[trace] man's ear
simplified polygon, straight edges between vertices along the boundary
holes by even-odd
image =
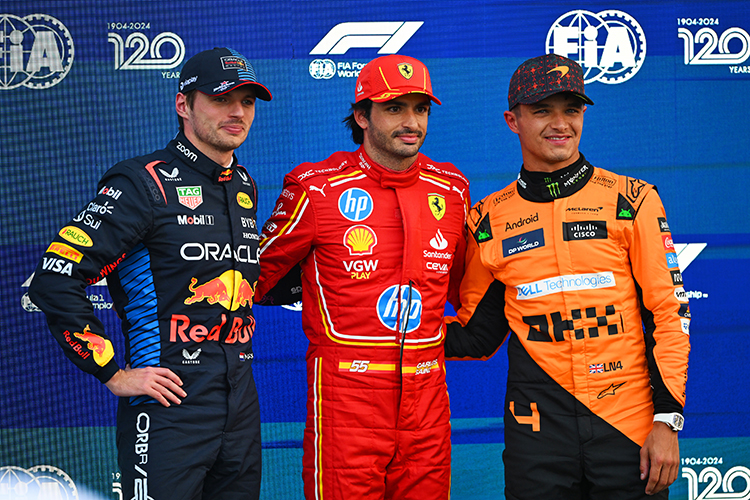
[[[175,108],[178,115],[183,118],[189,118],[188,113],[188,108],[187,99],[185,95],[180,92],[176,94],[175,104]]]
[[[365,115],[365,110],[359,109],[355,109],[353,112],[354,118],[359,127],[365,130],[368,128],[369,122]]]
[[[519,133],[518,128],[517,118],[516,114],[512,111],[505,111],[504,116],[506,123],[511,130],[512,131],[517,134]]]

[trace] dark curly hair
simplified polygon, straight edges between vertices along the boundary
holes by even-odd
[[[344,119],[343,122],[352,132],[352,139],[355,144],[360,145],[364,142],[364,131],[357,123],[354,115],[355,111],[361,110],[364,111],[364,117],[369,121],[371,114],[373,103],[370,99],[364,99],[364,100],[351,104],[351,114]]]

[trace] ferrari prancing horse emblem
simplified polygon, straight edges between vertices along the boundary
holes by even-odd
[[[413,69],[411,64],[409,63],[402,63],[398,65],[398,67],[399,71],[404,78],[409,79],[413,76]]]
[[[429,193],[428,196],[429,207],[431,212],[435,218],[439,221],[443,218],[446,208],[446,204],[444,196],[436,193]]]

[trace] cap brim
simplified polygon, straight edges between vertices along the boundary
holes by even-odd
[[[266,101],[272,100],[272,96],[269,90],[263,85],[257,82],[241,81],[236,84],[229,87],[224,88],[219,92],[214,92],[215,84],[205,85],[201,87],[197,87],[197,90],[209,96],[216,96],[225,94],[235,89],[245,85],[252,85],[257,98]]]
[[[511,106],[509,106],[509,110],[512,110],[512,108],[519,104],[534,104],[551,96],[556,94],[563,93],[570,93],[581,99],[585,103],[590,105],[594,105],[594,103],[589,97],[584,94],[575,92],[570,90],[555,90],[550,92],[544,93],[535,94],[524,99],[520,99]]]
[[[397,90],[393,90],[389,91],[386,91],[378,95],[372,96],[364,96],[359,98],[356,102],[363,100],[368,98],[374,102],[379,102],[377,103],[386,102],[395,99],[404,95],[413,94],[420,94],[425,95],[437,104],[440,105],[442,104],[440,100],[431,94],[423,91],[408,90],[404,92],[401,92]]]

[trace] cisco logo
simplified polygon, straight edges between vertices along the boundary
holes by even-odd
[[[573,59],[581,65],[584,71],[584,80],[586,84],[598,81],[607,84],[620,84],[632,78],[641,68],[646,56],[646,39],[643,29],[633,17],[626,13],[618,10],[606,10],[596,13],[584,10],[574,10],[564,14],[555,21],[547,34],[546,47],[547,53],[553,53]]]
[[[69,72],[74,58],[74,45],[70,32],[59,20],[44,14],[33,14],[22,18],[11,14],[0,14],[0,90],[11,90],[22,86],[32,89],[46,89],[59,83]]]

